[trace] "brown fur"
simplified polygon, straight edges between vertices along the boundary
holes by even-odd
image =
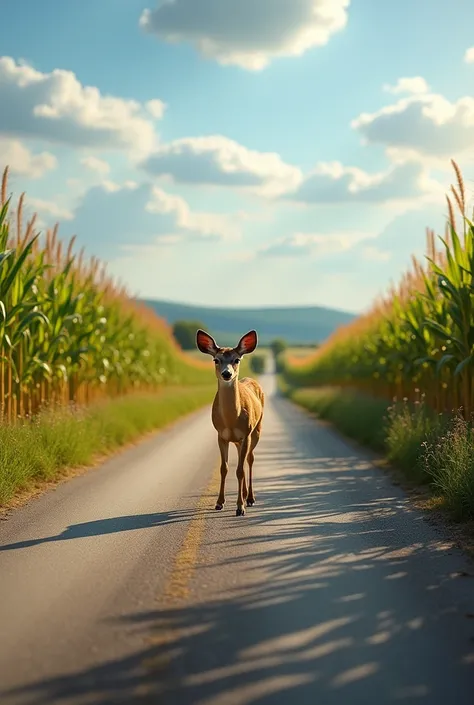
[[[197,346],[203,353],[212,355],[215,361],[218,388],[212,408],[212,422],[218,434],[218,443],[221,455],[221,486],[215,509],[222,509],[225,502],[225,481],[228,470],[228,451],[230,441],[238,448],[239,458],[236,472],[239,485],[237,504],[237,515],[244,515],[243,502],[247,498],[247,506],[252,506],[255,501],[252,482],[252,473],[254,458],[254,451],[260,437],[264,405],[264,393],[257,381],[251,378],[238,379],[239,362],[242,355],[252,353],[257,345],[257,335],[254,330],[243,336],[235,348],[220,348],[211,336],[200,329],[197,333]],[[246,460],[249,466],[249,482],[247,487],[244,468]]]

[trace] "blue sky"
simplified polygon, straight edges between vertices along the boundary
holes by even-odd
[[[444,231],[444,194],[452,180],[451,157],[461,164],[470,196],[474,177],[474,5],[458,0],[424,0],[398,0],[397,4],[368,0],[87,0],[77,4],[56,0],[3,0],[0,34],[0,162],[11,166],[10,189],[26,192],[30,209],[38,211],[43,228],[59,220],[63,238],[77,234],[78,244],[107,262],[110,272],[125,281],[132,292],[149,297],[226,306],[320,304],[358,312],[406,268],[412,252],[423,255],[426,225]]]

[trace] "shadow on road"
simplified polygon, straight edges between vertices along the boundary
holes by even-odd
[[[114,533],[148,529],[165,524],[188,521],[194,516],[196,511],[177,511],[163,512],[138,515],[122,516],[75,524],[68,527],[58,535],[22,541],[10,544],[0,545],[0,551],[6,551],[26,548],[46,543],[91,537],[95,537]]]
[[[287,705],[360,705],[392,703],[435,705],[467,705],[474,700],[474,621],[467,620],[458,585],[474,587],[474,582],[451,572],[453,559],[429,526],[408,508],[397,489],[391,487],[380,474],[327,430],[315,427],[308,418],[279,398],[273,401],[272,418],[258,451],[266,475],[258,481],[258,504],[242,522],[228,512],[211,514],[194,583],[197,598],[184,606],[128,615],[122,626],[143,630],[144,648],[123,659],[70,675],[28,685],[17,694],[33,705],[60,703],[219,705]],[[94,529],[71,527],[61,538],[146,527],[155,522],[180,520],[171,514],[107,520]],[[239,575],[234,586],[228,576]]]

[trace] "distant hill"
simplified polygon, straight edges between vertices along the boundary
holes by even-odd
[[[264,346],[277,337],[282,337],[291,345],[319,343],[326,339],[336,328],[349,322],[355,318],[354,314],[322,307],[314,307],[263,308],[253,309],[215,308],[183,304],[166,301],[142,300],[145,304],[154,309],[158,315],[168,321],[171,325],[178,320],[199,320],[204,324],[220,345],[234,345],[239,337],[250,329],[255,328],[259,335],[259,342]]]

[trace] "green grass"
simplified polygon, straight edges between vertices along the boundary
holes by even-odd
[[[449,423],[442,432],[433,436],[425,442],[423,457],[426,473],[431,477],[433,485],[443,497],[446,505],[456,520],[465,521],[474,519],[474,442],[472,425],[468,423],[460,416],[455,416]]]
[[[445,420],[431,413],[421,404],[410,406],[406,402],[390,407],[388,414],[385,431],[385,447],[387,458],[403,470],[406,476],[413,482],[420,485],[430,483],[431,475],[427,472],[427,468],[425,455],[427,442],[442,436],[445,425]]]
[[[385,428],[385,418],[388,412],[388,403],[383,401],[366,397],[354,392],[337,388],[327,388],[317,389],[307,388],[292,390],[282,389],[297,404],[316,414],[321,418],[334,424],[343,433],[361,443],[377,450],[384,450]]]
[[[161,428],[182,416],[211,402],[215,391],[213,385],[182,388],[164,388],[159,394],[130,396],[102,402],[81,410],[53,409],[45,411],[32,422],[23,422],[16,426],[0,426],[0,506],[5,506],[19,491],[27,489],[34,483],[58,478],[66,469],[90,465],[99,454],[107,454],[151,431]]]

